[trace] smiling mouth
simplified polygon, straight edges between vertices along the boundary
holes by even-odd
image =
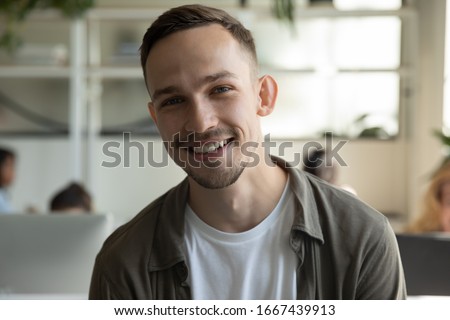
[[[220,149],[225,147],[231,142],[235,139],[232,138],[231,138],[219,141],[212,141],[205,143],[201,146],[189,147],[189,151],[194,153],[195,154],[200,155],[204,154],[215,153],[220,150]]]

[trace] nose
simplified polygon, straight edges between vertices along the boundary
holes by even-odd
[[[218,122],[216,111],[213,105],[212,105],[203,99],[195,99],[191,104],[189,110],[186,115],[185,130],[189,132],[193,132],[202,133],[207,131],[217,126]]]

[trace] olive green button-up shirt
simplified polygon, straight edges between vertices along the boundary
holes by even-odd
[[[288,171],[291,191],[295,194],[296,212],[290,238],[290,245],[298,257],[297,280],[297,299],[406,299],[406,291],[402,266],[395,236],[386,218],[381,214],[352,195],[288,165],[280,159],[274,158],[277,163]],[[149,205],[130,221],[116,230],[105,242],[97,257],[92,277],[89,298],[94,299],[191,299],[190,289],[186,282],[189,272],[184,254],[184,214],[188,196],[189,186],[187,179]]]

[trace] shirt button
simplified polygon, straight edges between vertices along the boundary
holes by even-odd
[[[180,278],[180,279],[182,282],[186,281],[186,280],[188,276],[188,270],[187,266],[183,263],[180,263],[178,267],[177,268],[177,273]]]

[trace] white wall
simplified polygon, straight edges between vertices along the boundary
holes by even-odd
[[[130,148],[130,167],[128,168],[123,165],[113,168],[102,167],[102,162],[112,162],[112,158],[102,153],[103,144],[114,140],[123,144],[122,137],[116,138],[104,138],[98,141],[95,154],[90,161],[93,170],[92,184],[87,186],[92,194],[94,199],[95,210],[112,213],[121,221],[135,214],[146,205],[185,177],[185,173],[169,160],[169,166],[161,168],[151,167],[148,163],[149,140],[155,138],[141,139],[130,138],[133,141],[139,141],[145,149],[145,167],[139,167],[139,161],[138,150],[134,147]],[[33,207],[40,211],[47,211],[50,199],[55,192],[63,187],[70,181],[69,158],[69,143],[67,139],[61,138],[28,138],[14,137],[0,138],[0,145],[9,147],[15,151],[17,155],[16,180],[10,190],[13,206],[19,211],[25,210],[29,207]],[[149,149],[154,151],[154,160],[160,162],[163,156],[163,146],[158,138]],[[119,149],[110,149],[119,152],[123,158],[123,146]]]
[[[331,145],[338,150],[339,155],[345,163],[343,166],[339,166],[338,179],[338,184],[347,184],[353,187],[360,198],[384,213],[391,214],[407,214],[407,195],[405,186],[406,174],[404,142],[400,139],[386,141],[372,140],[363,140],[347,141],[339,150],[338,144],[341,140],[335,138]],[[286,151],[284,159],[295,160],[293,152],[302,152],[306,142],[294,142],[294,147]],[[327,145],[325,141],[319,141],[323,146]]]
[[[68,163],[70,163],[67,140],[60,138],[49,139],[43,138],[0,138],[0,145],[8,147],[15,151],[17,160],[16,165],[16,178],[10,192],[13,207],[20,212],[28,207],[33,207],[40,211],[44,211],[48,209],[48,200],[55,191],[60,188],[69,181],[69,176]]]
[[[104,144],[113,139],[104,138],[99,141],[96,158],[94,165],[95,169],[93,187],[95,191],[96,202],[98,209],[114,213],[118,218],[118,220],[125,220],[135,214],[152,201],[182,180],[185,176],[184,172],[170,160],[165,151],[161,140],[152,137],[147,139],[130,137],[132,142],[140,143],[143,147],[146,153],[142,153],[135,147],[130,147],[130,167],[124,167],[124,162],[118,167],[112,168],[108,168],[102,165],[103,161],[110,163],[114,160],[110,156],[104,155],[102,149]],[[150,166],[149,157],[159,164],[166,158],[168,166],[161,167]],[[115,139],[123,146],[118,149],[110,149],[118,152],[124,159],[124,146],[122,137]],[[143,167],[139,162],[140,158],[143,159]]]
[[[440,142],[432,135],[433,130],[441,129],[443,122],[443,92],[444,70],[445,26],[446,0],[415,0],[418,13],[417,38],[418,55],[417,80],[413,93],[416,97],[417,104],[409,105],[405,134],[407,141],[407,174],[406,180],[407,186],[408,205],[411,217],[418,214],[417,205],[421,199],[426,184],[432,171],[436,169],[444,156]]]

